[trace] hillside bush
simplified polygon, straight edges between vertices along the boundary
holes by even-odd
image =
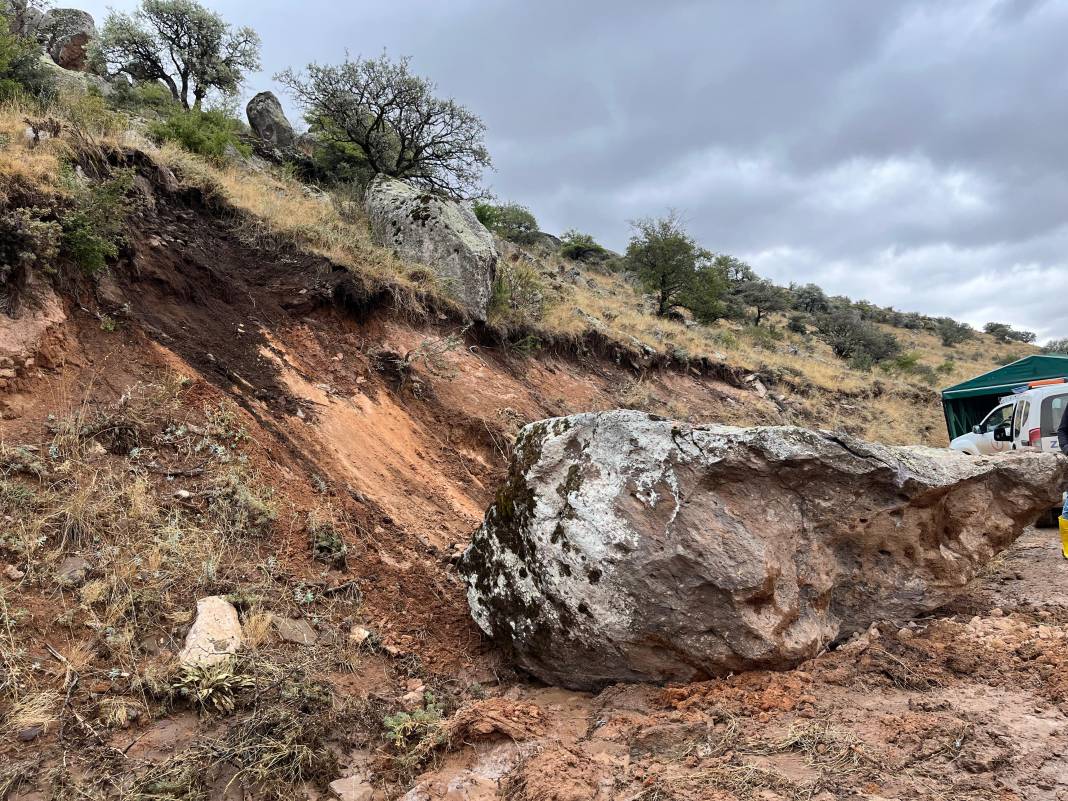
[[[241,123],[224,112],[216,110],[209,111],[177,109],[163,119],[151,125],[149,129],[150,136],[158,143],[173,142],[193,153],[221,162],[225,161],[230,148],[247,157],[252,154],[250,146],[239,137],[243,130]]]
[[[473,211],[485,227],[507,240],[523,245],[531,245],[539,239],[539,228],[536,218],[527,208],[515,203],[496,205],[484,202],[476,202]]]
[[[976,333],[968,324],[956,321],[950,318],[941,318],[936,321],[936,332],[940,337],[943,346],[952,348],[975,337]]]
[[[40,64],[40,47],[37,42],[20,36],[13,32],[10,11],[1,11],[0,16],[0,101],[9,99],[25,94],[39,97],[43,97],[53,94],[55,90],[54,80]],[[5,8],[11,9],[6,3]]]
[[[561,238],[560,256],[574,260],[585,262],[600,262],[608,259],[610,255],[608,250],[595,241],[592,235],[582,233],[574,229],[570,229],[563,234]]]
[[[132,171],[121,170],[97,184],[86,184],[71,174],[65,175],[65,181],[73,197],[73,206],[59,217],[62,230],[60,241],[60,253],[87,274],[94,275],[105,269],[109,261],[117,257],[121,246],[125,240],[125,222],[131,207],[128,196],[133,184]]]
[[[995,322],[989,322],[984,327],[984,332],[993,337],[999,342],[1005,343],[1014,342],[1018,342],[1030,344],[1035,342],[1037,338],[1036,334],[1032,332],[1014,329],[1010,326],[1006,324]]]
[[[838,357],[846,360],[857,369],[868,370],[873,366],[898,356],[901,352],[901,345],[895,336],[879,329],[874,325],[862,319],[856,311],[841,310],[816,317],[817,326],[822,336]]]
[[[513,326],[526,326],[540,321],[544,315],[546,303],[546,288],[538,271],[526,261],[505,261],[499,266],[488,311],[488,318],[495,323]]]

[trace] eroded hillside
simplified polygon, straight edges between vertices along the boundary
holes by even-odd
[[[305,796],[355,798],[659,799],[884,797],[1057,799],[1065,795],[1068,686],[1064,686],[1065,599],[1055,590],[1063,573],[1047,534],[1028,537],[958,607],[933,620],[887,623],[789,673],[756,672],[680,688],[612,687],[595,696],[544,688],[512,670],[507,655],[483,639],[472,621],[455,563],[502,480],[514,436],[522,425],[551,416],[629,406],[699,421],[835,426],[888,442],[945,441],[935,393],[907,376],[851,370],[815,338],[784,331],[768,340],[726,323],[705,328],[642,313],[642,299],[627,281],[540,253],[506,252],[505,269],[532,269],[547,300],[537,315],[505,314],[470,326],[428,272],[370,244],[358,204],[317,194],[270,170],[208,164],[111,125],[92,130],[90,147],[72,131],[32,147],[17,107],[5,110],[0,168],[7,207],[66,210],[78,186],[63,174],[78,165],[89,184],[128,169],[130,210],[121,251],[104,272],[90,277],[60,260],[26,270],[0,321],[3,354],[0,623],[3,730],[0,793],[9,797],[178,799]],[[201,598],[223,596],[239,611],[243,648],[221,667],[181,668],[176,661]],[[982,339],[962,347],[947,381],[988,368],[1009,349]],[[915,333],[913,346],[931,366],[948,360],[929,334]]]

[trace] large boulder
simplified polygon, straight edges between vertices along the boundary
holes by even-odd
[[[114,90],[113,85],[100,76],[87,72],[65,69],[54,62],[49,56],[42,54],[40,58],[40,64],[44,71],[54,79],[58,88],[62,91],[79,95],[86,95],[92,93],[98,93],[104,96],[110,95]]]
[[[832,643],[881,619],[903,620],[942,606],[1043,511],[1058,503],[1068,470],[1068,460],[1053,454],[1017,454],[979,459],[944,450],[874,445],[841,435],[792,427],[751,428],[693,427],[637,412],[615,411],[548,420],[525,427],[517,441],[510,473],[461,562],[474,619],[485,632],[513,648],[519,665],[545,681],[588,690],[616,681],[687,681],[747,669],[785,669],[796,665]]]
[[[81,71],[86,68],[88,44],[97,32],[92,15],[77,9],[63,8],[48,10],[41,20],[36,34],[46,51],[56,64],[68,70]]]
[[[249,101],[246,111],[250,126],[257,137],[277,149],[284,150],[292,148],[297,140],[294,131],[284,112],[279,100],[271,91],[259,93]]]
[[[370,185],[366,194],[366,208],[373,240],[378,244],[393,249],[401,258],[429,266],[448,290],[474,319],[484,320],[489,306],[499,257],[492,234],[481,224],[470,208],[387,176],[379,175]]]

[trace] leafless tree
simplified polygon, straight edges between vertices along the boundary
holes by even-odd
[[[276,77],[305,109],[308,120],[319,135],[336,143],[357,146],[372,171],[400,178],[455,198],[469,196],[478,186],[483,170],[492,164],[484,143],[485,125],[477,115],[451,99],[435,97],[436,85],[424,78],[411,73],[407,57],[394,62],[384,54],[378,58],[349,60],[337,66],[309,65],[305,72],[286,71]]]

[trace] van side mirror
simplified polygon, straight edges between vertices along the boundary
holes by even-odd
[[[993,440],[1000,442],[1012,442],[1011,429],[1011,424],[1005,423],[996,428],[994,431]]]

